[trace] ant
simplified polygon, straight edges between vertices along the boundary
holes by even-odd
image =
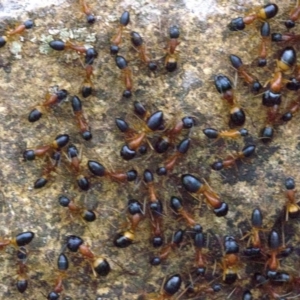
[[[66,246],[71,252],[79,252],[83,257],[87,259],[91,266],[94,276],[97,277],[97,275],[102,276],[107,276],[111,270],[111,268],[108,262],[105,258],[101,257],[96,257],[88,245],[85,244],[82,238],[74,235],[71,235],[67,237],[67,241]]]
[[[280,266],[278,256],[280,253],[281,249],[280,244],[280,240],[278,232],[274,230],[272,230],[269,235],[268,238],[269,256],[270,256],[266,263],[265,262],[265,267],[267,270],[267,274],[266,272],[267,277],[271,279],[275,279],[277,274],[277,272]]]
[[[126,89],[123,93],[123,97],[128,98],[129,98],[132,96],[132,92],[131,91],[133,87],[132,72],[130,68],[129,69],[128,64],[125,58],[121,56],[117,55],[115,60],[116,62],[117,67],[122,71],[122,75],[124,82],[124,84]]]
[[[257,65],[259,67],[264,67],[267,65],[267,61],[266,56],[267,58],[267,52],[270,41],[270,26],[268,22],[264,22],[261,26],[260,32],[261,36],[261,41],[259,51],[259,53]]]
[[[139,134],[138,131],[130,127],[129,125],[124,119],[120,118],[116,118],[115,121],[116,125],[118,128],[124,135],[126,141],[129,141],[136,138]],[[124,155],[124,159],[130,160],[131,159],[135,157],[136,151],[134,150],[129,149],[128,145],[124,145],[121,151],[121,155]],[[139,153],[142,155],[146,154],[147,150],[147,146],[145,145],[140,145],[138,148]],[[141,143],[143,142],[142,140]]]
[[[150,112],[146,110],[146,109],[143,104],[137,101],[134,101],[134,112],[137,116],[143,120],[147,120],[150,116]]]
[[[36,189],[38,189],[42,188],[48,183],[51,173],[55,171],[61,160],[61,155],[60,151],[54,151],[51,157],[49,157],[49,163],[43,168],[42,175],[40,178],[36,180],[33,187]]]
[[[119,45],[121,44],[122,40],[122,36],[124,28],[127,26],[130,21],[130,15],[128,11],[126,11],[122,13],[122,14],[119,21],[120,23],[118,30],[116,34],[111,40],[112,45],[110,47],[110,52],[113,56],[114,55],[118,54],[119,50]]]
[[[137,176],[137,171],[133,169],[126,172],[124,172],[108,171],[102,164],[98,162],[93,160],[89,160],[87,164],[89,171],[95,176],[99,177],[103,177],[105,176],[113,180],[119,181],[120,182],[124,182],[126,181],[131,182],[136,180]]]
[[[178,230],[173,234],[171,242],[165,245],[161,250],[158,255],[158,256],[151,258],[150,263],[152,266],[156,266],[161,264],[162,261],[167,259],[172,250],[176,248],[177,247],[179,247],[182,242],[184,234],[184,231],[182,230]]]
[[[4,250],[8,245],[11,245],[15,247],[20,247],[28,245],[31,242],[35,235],[34,233],[30,231],[25,231],[27,232],[23,232],[16,235],[16,237],[8,239],[0,239],[0,250]]]
[[[144,172],[143,176],[143,180],[147,187],[150,200],[149,206],[150,210],[152,233],[152,244],[156,249],[156,247],[160,247],[163,243],[162,228],[162,224],[163,206],[162,201],[157,198],[156,193],[154,186],[154,178],[153,174],[150,170],[146,169]]]
[[[166,280],[160,293],[150,293],[145,295],[141,295],[137,298],[140,300],[160,300],[171,299],[179,290],[181,286],[182,282],[181,276],[178,274],[176,274],[171,276]]]
[[[233,31],[237,31],[244,30],[246,26],[252,23],[257,19],[264,20],[270,19],[276,16],[278,12],[278,7],[275,3],[270,3],[258,9],[257,13],[247,15],[244,17],[239,17],[231,20],[231,21],[227,26],[229,30]]]
[[[213,139],[226,138],[235,139],[239,137],[244,137],[248,136],[248,130],[244,128],[242,129],[237,129],[239,130],[234,129],[223,131],[219,131],[215,129],[211,128],[207,128],[203,130],[203,132],[209,139]]]
[[[262,86],[258,80],[259,79],[255,78],[251,75],[245,70],[245,67],[240,57],[239,57],[235,55],[230,55],[229,58],[232,65],[236,70],[238,72],[239,76],[243,78],[244,80],[250,87],[251,92],[256,93],[258,93],[262,87]]]
[[[162,225],[163,227],[162,220],[162,215],[158,215],[157,213],[153,214],[151,210],[150,212],[151,221],[150,219],[150,221],[152,233],[152,239],[151,237],[152,246],[155,248],[159,247],[163,245],[163,238]],[[162,212],[162,205],[161,207],[161,214]]]
[[[167,173],[173,169],[178,159],[179,158],[185,154],[186,154],[189,148],[190,144],[190,139],[188,138],[183,140],[176,146],[176,150],[175,153],[168,158],[164,163],[164,165],[163,167],[159,167],[156,171],[157,175],[161,176],[163,175],[167,175]]]
[[[144,216],[141,203],[138,201],[134,199],[130,199],[128,202],[128,209],[130,226],[129,229],[124,232],[118,233],[114,239],[114,245],[119,248],[123,248],[127,247],[131,245],[135,238],[135,232],[140,222],[143,220]]]
[[[284,73],[290,71],[294,66],[297,61],[296,52],[294,48],[290,46],[286,46],[281,52],[279,56],[279,61],[278,59],[276,63],[277,65],[277,71],[280,71]]]
[[[27,251],[25,247],[21,246],[18,250],[17,252],[18,264],[18,269],[17,273],[18,275],[16,285],[17,289],[20,293],[24,293],[27,289],[28,285],[27,272],[28,274],[28,268],[26,264],[27,256]]]
[[[300,35],[292,32],[288,32],[283,34],[279,33],[272,33],[271,38],[272,41],[275,42],[280,43],[284,42],[287,43],[291,42],[291,43],[299,41],[300,37]]]
[[[183,174],[181,177],[181,181],[184,188],[190,193],[202,194],[205,198],[207,205],[211,208],[212,208],[214,213],[217,217],[226,216],[228,211],[228,205],[224,202],[222,202],[217,194],[211,190],[211,188],[206,184],[202,183],[199,179],[194,176],[190,174]]]
[[[90,185],[88,178],[81,174],[80,173],[81,169],[80,166],[81,160],[80,155],[76,146],[72,144],[68,146],[67,153],[67,157],[70,163],[71,167],[75,173],[76,175],[76,181],[78,186],[81,190],[86,191],[89,189]]]
[[[218,283],[216,283],[210,286],[207,286],[207,284],[197,284],[197,285],[192,282],[187,282],[186,287],[186,291],[190,296],[195,295],[196,295],[198,298],[200,294],[205,294],[207,297],[207,294],[213,294],[221,291],[222,290],[222,286]],[[194,297],[191,299],[195,299]],[[198,299],[197,297],[196,299]]]
[[[166,152],[171,144],[173,144],[177,136],[178,135],[185,129],[191,129],[194,125],[194,121],[192,117],[186,116],[165,131],[163,135],[157,141],[154,147],[157,153],[161,154],[162,153]]]
[[[91,79],[91,78],[93,75],[93,68],[91,64],[88,64],[85,69],[86,73],[85,78],[80,88],[80,92],[83,98],[87,98],[88,97],[92,94],[94,87],[93,83]]]
[[[94,62],[94,61],[98,56],[98,52],[93,48],[88,48],[85,53],[85,64],[89,66],[89,65],[91,66]]]
[[[59,51],[63,51],[67,49],[73,50],[82,54],[84,54],[88,51],[87,50],[85,46],[75,44],[69,41],[63,42],[65,41],[58,40],[54,40],[49,42],[49,46],[54,50]]]
[[[296,7],[292,9],[289,15],[289,19],[284,23],[287,29],[290,29],[296,26],[295,21],[297,21],[299,19],[300,15],[300,5],[298,0],[297,3]]]
[[[241,240],[246,239],[244,238],[250,237],[248,242],[248,246],[251,242],[251,247],[247,247],[244,251],[244,255],[249,256],[256,256],[260,254],[261,252],[261,246],[262,248],[259,232],[262,231],[262,227],[263,217],[260,209],[259,208],[255,208],[252,213],[251,220],[252,229],[245,235],[243,236]]]
[[[234,237],[230,236],[226,236],[224,240],[224,251],[225,253],[222,259],[221,263],[221,267],[223,271],[222,279],[224,283],[229,284],[231,284],[235,282],[238,277],[237,270],[237,266],[239,259],[238,254],[239,250],[239,246],[236,241]]]
[[[26,20],[24,23],[16,27],[15,29],[11,30],[8,31],[7,34],[9,36],[20,34],[24,32],[26,28],[27,29],[32,29],[34,26],[35,25],[33,21],[31,20]]]
[[[6,36],[0,36],[0,48],[4,47],[8,40],[8,37],[19,34],[23,33],[25,30],[26,29],[32,29],[34,26],[35,25],[33,21],[31,20],[27,20],[22,24],[16,27],[15,29],[9,30],[6,32]]]
[[[285,181],[285,185],[286,191],[285,193],[287,198],[285,219],[287,222],[289,217],[294,218],[298,217],[300,213],[300,206],[297,204],[295,194],[296,194],[295,183],[294,179],[290,177],[288,177]]]
[[[59,256],[57,261],[58,273],[56,280],[55,287],[54,285],[53,291],[50,292],[47,297],[48,300],[58,300],[60,296],[60,294],[63,290],[63,281],[66,276],[66,273],[69,267],[69,262],[67,256],[63,253],[62,252]]]
[[[179,215],[185,220],[189,227],[193,227],[197,224],[196,223],[194,219],[184,208],[182,204],[182,200],[179,198],[172,196],[170,200],[170,205],[172,209],[175,213]]]
[[[271,107],[268,107],[267,114],[266,126],[261,130],[260,135],[261,139],[263,143],[267,143],[271,141],[273,137],[274,133],[274,131],[273,124],[277,121],[278,117],[278,115],[279,105],[275,105]]]
[[[74,200],[67,198],[69,197],[64,196],[60,196],[59,199],[59,204],[64,207],[68,207],[71,213],[74,214],[79,215],[84,221],[88,222],[92,222],[96,220],[96,216],[94,211],[90,210],[88,210],[75,204]]]
[[[138,51],[140,59],[148,66],[149,70],[153,72],[157,70],[157,64],[151,60],[149,56],[146,53],[146,47],[142,38],[139,33],[132,31],[130,35],[131,35],[131,41],[135,49]]]
[[[153,214],[154,217],[159,216],[161,216],[163,212],[163,208],[161,200],[158,199],[156,195],[156,192],[154,186],[154,178],[153,174],[150,170],[146,169],[144,172],[143,176],[143,180],[146,185],[148,189],[149,198],[150,202],[150,210]]]
[[[295,72],[294,77],[289,78],[289,80],[286,85],[286,88],[290,90],[297,91],[300,89],[300,65],[297,65],[294,74]]]
[[[90,127],[87,122],[82,109],[82,103],[78,96],[74,96],[71,101],[71,103],[74,115],[82,136],[84,140],[88,141],[92,139],[92,135],[90,129]]]
[[[283,84],[283,75],[281,71],[279,71],[275,73],[273,77],[270,81],[268,85],[269,89],[263,93],[262,102],[263,106],[271,107],[275,105],[280,105],[281,103],[281,91],[284,85]]]
[[[247,158],[253,155],[255,151],[256,146],[254,145],[247,145],[240,151],[222,160],[218,160],[211,165],[211,168],[216,171],[219,171],[223,169],[224,168],[229,168],[235,164],[237,160],[240,160],[244,158]]]
[[[126,160],[130,160],[134,158],[136,154],[136,150],[140,148],[146,138],[147,134],[161,129],[163,125],[164,121],[163,116],[163,112],[161,111],[155,111],[146,121],[144,126],[144,123],[139,133],[131,134],[130,132],[130,137],[127,138],[127,145],[123,146],[120,153],[122,158]]]
[[[277,65],[275,73],[269,83],[269,89],[263,93],[262,104],[268,107],[274,106],[275,105],[279,105],[281,102],[281,91],[283,87],[284,82],[282,73],[289,71],[292,69],[296,62],[296,50],[292,47],[288,46],[281,51],[280,57],[277,61]]]
[[[58,151],[65,147],[69,141],[69,135],[65,134],[60,134],[62,135],[58,135],[52,143],[48,145],[41,146],[33,150],[29,149],[24,151],[23,153],[23,157],[25,161],[30,161],[34,160],[38,155],[38,157],[43,156],[48,152],[51,150],[56,150]]]
[[[166,57],[165,58],[165,67],[168,72],[174,72],[177,68],[177,53],[176,49],[177,47],[180,43],[178,40],[180,33],[179,29],[177,26],[173,26],[169,28],[169,41],[166,49],[167,53]]]
[[[245,122],[246,118],[244,110],[237,105],[235,97],[232,86],[232,83],[228,77],[222,74],[221,74],[214,76],[214,80],[215,86],[218,92],[222,95],[222,99],[227,101],[231,108],[230,111],[230,125],[237,126],[242,126]]]
[[[91,9],[90,8],[86,2],[85,0],[81,0],[79,1],[81,6],[82,11],[86,16],[87,23],[92,24],[96,21],[95,17],[92,13]]]
[[[195,260],[196,262],[196,276],[204,276],[204,275],[206,271],[206,260],[202,252],[202,248],[204,248],[204,237],[202,229],[202,226],[198,224],[196,224],[193,228],[192,234],[192,238],[194,242],[194,246],[196,250]]]
[[[64,89],[61,89],[52,94],[47,93],[47,94],[45,98],[47,99],[39,105],[33,109],[31,111],[28,116],[28,121],[32,123],[38,121],[42,116],[46,109],[52,107],[50,106],[56,105],[62,102],[68,96],[68,92]]]

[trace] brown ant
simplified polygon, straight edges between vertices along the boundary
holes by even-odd
[[[81,165],[80,167],[81,159],[81,155],[78,151],[77,147],[74,145],[72,144],[68,146],[67,152],[67,156],[68,160],[70,163],[71,168],[74,172],[76,176],[76,181],[78,186],[81,190],[86,191],[89,189],[90,185],[89,181],[87,177],[81,174]]]
[[[75,214],[80,216],[84,221],[88,222],[92,222],[96,220],[96,215],[94,211],[90,210],[88,210],[75,204],[74,200],[70,199],[64,195],[59,197],[59,204],[64,207],[66,207],[70,210],[71,214]]]
[[[137,228],[139,224],[144,218],[144,214],[142,208],[142,206],[140,202],[134,199],[130,199],[128,202],[128,213],[130,225],[128,230],[124,231],[125,232],[118,233],[114,239],[114,245],[119,248],[123,248],[127,247],[132,244],[135,238],[135,233]]]
[[[117,124],[120,130],[125,133],[125,136],[127,144],[121,148],[121,154],[122,158],[126,160],[130,160],[134,158],[138,149],[139,149],[141,153],[140,147],[145,143],[145,140],[147,140],[147,135],[162,128],[164,122],[163,117],[163,111],[155,111],[141,126],[139,132],[134,133],[128,126],[128,124],[123,122],[121,127]]]
[[[151,258],[150,263],[152,266],[156,266],[161,264],[162,261],[167,259],[171,252],[173,250],[177,247],[179,247],[182,242],[184,234],[184,232],[183,230],[179,230],[175,232],[172,237],[172,241],[164,246],[159,253],[158,256]]]
[[[28,121],[32,123],[38,121],[42,116],[46,109],[47,109],[62,102],[68,96],[68,92],[64,89],[61,89],[52,94],[47,93],[46,97],[46,100],[32,110],[31,111],[28,116]]]
[[[233,87],[232,83],[228,77],[222,74],[221,74],[214,76],[214,80],[215,86],[218,92],[222,95],[222,99],[227,101],[227,102],[230,106],[230,120],[229,124],[233,126],[241,126],[245,123],[246,117],[244,110],[238,106],[236,102],[237,102],[233,91]]]
[[[80,88],[80,92],[83,98],[86,98],[90,96],[91,95],[94,88],[93,82],[92,82],[91,78],[93,75],[93,66],[89,64],[85,67],[85,69],[86,73],[85,78]]]
[[[277,66],[274,74],[268,85],[268,90],[263,93],[262,100],[262,105],[269,107],[277,105],[280,105],[281,101],[281,91],[284,85],[283,73],[290,71],[296,63],[296,50],[292,47],[288,46],[281,51],[279,59],[277,61]]]
[[[240,129],[233,129],[229,130],[219,131],[213,128],[207,128],[203,130],[203,133],[210,139],[215,139],[224,138],[235,139],[240,137],[244,137],[248,136],[248,130],[244,128]]]
[[[49,161],[45,167],[43,168],[42,175],[39,179],[36,180],[33,187],[36,189],[39,189],[44,187],[48,182],[52,172],[54,172],[59,164],[60,164],[61,159],[61,155],[60,151],[54,151],[49,159]]]
[[[286,122],[290,121],[293,117],[295,113],[297,113],[300,109],[300,98],[299,96],[296,100],[292,101],[292,102],[289,107],[288,112],[287,112],[281,116],[281,120],[285,122]]]
[[[123,96],[126,98],[130,98],[132,94],[133,84],[132,76],[132,72],[130,68],[129,69],[128,64],[125,58],[121,56],[117,55],[115,59],[117,67],[121,70],[124,83],[126,89],[123,93]]]
[[[71,235],[67,237],[67,242],[66,247],[72,252],[78,252],[86,259],[87,259],[90,264],[91,265],[94,276],[97,277],[97,275],[102,276],[107,276],[111,270],[111,268],[107,260],[103,257],[99,257],[95,256],[95,255],[87,244],[85,244],[82,238],[74,235]]]
[[[48,145],[41,146],[33,150],[29,149],[24,151],[23,154],[23,156],[24,160],[28,161],[32,161],[33,160],[38,156],[38,157],[43,156],[47,153],[52,150],[56,150],[58,151],[64,147],[66,146],[69,141],[69,135],[65,134],[60,134],[62,135],[58,135],[52,143]]]
[[[203,194],[205,198],[206,202],[209,207],[213,209],[214,214],[218,217],[224,216],[227,215],[228,209],[228,205],[224,202],[222,202],[218,195],[214,192],[211,189],[207,184],[202,183],[199,179],[194,176],[190,174],[183,174],[181,177],[181,181],[184,188],[190,193]]]
[[[22,247],[19,248],[17,252],[18,262],[17,280],[16,285],[18,291],[23,294],[27,289],[28,285],[28,277],[27,272],[28,274],[28,268],[26,264],[27,258],[27,252],[26,248],[22,246]]]
[[[168,44],[166,49],[167,53],[167,54],[165,58],[165,67],[168,72],[174,72],[177,68],[177,63],[178,55],[176,50],[177,46],[181,43],[178,40],[180,33],[179,29],[177,26],[173,26],[169,28],[169,39]]]
[[[90,130],[90,126],[88,124],[83,112],[82,107],[82,103],[80,99],[76,96],[74,96],[71,101],[71,103],[74,115],[82,136],[84,140],[88,141],[92,139],[92,135]]]
[[[185,153],[186,154],[189,148],[190,144],[190,139],[188,138],[183,140],[176,146],[176,150],[175,153],[170,156],[164,163],[164,165],[163,167],[159,167],[156,171],[157,174],[161,176],[163,175],[167,175],[167,173],[173,169],[178,159],[182,157]]]
[[[94,20],[96,20],[94,15],[93,15],[91,10],[89,6],[85,0],[79,0],[82,12],[86,15],[86,17],[87,23],[92,24],[96,21]]]
[[[65,41],[58,40],[54,40],[49,42],[49,46],[54,50],[59,51],[63,51],[68,49],[73,50],[80,53],[80,54],[84,54],[88,51],[87,50],[85,46],[75,44],[69,41],[63,42]]]
[[[229,168],[236,164],[236,161],[245,158],[247,158],[253,155],[255,151],[256,146],[254,145],[248,145],[243,148],[242,151],[237,152],[237,153],[230,156],[222,160],[219,160],[215,162],[211,165],[211,168],[216,171],[219,171],[225,168]]]
[[[194,219],[184,208],[182,204],[182,200],[179,198],[172,196],[170,200],[170,205],[173,211],[177,214],[181,216],[186,222],[189,227],[193,227],[197,224],[196,223]]]
[[[170,276],[163,285],[162,289],[161,289],[160,293],[151,293],[138,296],[138,300],[161,300],[172,299],[172,298],[179,290],[181,286],[182,280],[180,275],[179,274],[175,274],[175,275]]]
[[[227,26],[229,30],[233,31],[237,31],[244,30],[246,26],[252,23],[257,19],[264,20],[264,21],[272,18],[276,16],[278,12],[278,7],[277,5],[273,3],[269,3],[264,6],[259,8],[256,13],[247,15],[244,17],[239,17],[231,20],[231,21]]]
[[[251,220],[252,229],[245,235],[243,236],[241,240],[246,239],[244,238],[250,237],[249,239],[248,246],[251,242],[251,247],[247,247],[244,251],[244,255],[249,256],[256,256],[260,254],[261,252],[262,245],[261,240],[259,233],[262,229],[262,225],[263,219],[261,211],[259,208],[255,208],[252,213]]]
[[[0,250],[4,250],[8,245],[10,245],[14,247],[19,247],[28,245],[31,242],[35,235],[33,232],[29,231],[25,232],[23,232],[16,235],[16,237],[8,239],[5,239],[1,238],[0,241]]]
[[[153,61],[150,58],[147,54],[146,51],[146,47],[144,42],[142,38],[138,32],[132,31],[130,35],[131,35],[131,41],[135,49],[138,51],[140,59],[148,66],[149,70],[153,72],[156,71],[157,67],[157,64]]]
[[[159,247],[161,246],[163,242],[162,229],[162,224],[163,206],[162,201],[158,199],[156,193],[154,185],[154,178],[153,174],[150,170],[146,169],[144,172],[143,176],[143,180],[146,185],[148,190],[149,200],[149,204],[151,220],[152,236],[152,245],[155,247]]]
[[[119,22],[120,24],[118,30],[116,34],[111,40],[110,52],[113,56],[114,55],[118,54],[119,50],[119,46],[122,42],[122,36],[124,28],[127,26],[130,21],[130,15],[128,11],[124,11],[121,16]]]
[[[245,82],[249,85],[251,92],[256,93],[258,93],[262,87],[262,86],[258,80],[259,79],[255,78],[251,75],[245,70],[245,67],[240,57],[239,57],[235,55],[230,55],[229,58],[232,65],[236,70],[237,71],[239,76],[243,78]]]
[[[224,240],[224,251],[225,253],[221,261],[220,265],[223,271],[222,278],[223,282],[227,284],[231,284],[235,282],[238,277],[237,271],[238,269],[238,265],[239,259],[238,254],[239,250],[239,246],[236,241],[234,237],[230,236],[226,236]]]
[[[206,283],[201,283],[187,282],[186,287],[186,293],[190,296],[194,295],[193,296],[192,300],[193,299],[199,299],[194,297],[198,297],[203,294],[206,296],[208,295],[206,294],[214,294],[221,291],[222,289],[222,288],[221,284],[217,283],[209,285]]]
[[[293,178],[290,177],[285,180],[285,184],[286,192],[285,192],[287,200],[286,205],[286,210],[285,219],[287,222],[289,217],[294,218],[298,217],[300,213],[300,207],[298,204],[295,196],[296,192],[295,186],[295,182]]]
[[[292,32],[287,32],[282,34],[280,33],[272,33],[271,38],[272,41],[278,43],[295,43],[299,41],[300,39],[300,35]]]
[[[261,139],[263,143],[267,143],[271,141],[273,137],[274,133],[274,127],[273,125],[277,122],[279,115],[278,113],[279,109],[279,105],[275,105],[271,107],[268,107],[267,112],[266,122],[266,126],[261,130],[260,135]]]
[[[163,228],[162,215],[154,214],[150,211],[150,216],[151,220],[150,221],[152,235],[151,233],[151,242],[153,247],[156,248],[162,246],[164,238],[163,237]]]
[[[278,269],[279,269],[280,265],[279,258],[278,260],[278,255],[279,255],[281,250],[282,250],[280,246],[280,241],[278,232],[274,230],[272,230],[269,235],[268,238],[269,255],[270,257],[269,258],[265,264],[265,268],[267,269],[267,273],[266,274],[268,278],[273,279],[276,277]]]
[[[204,275],[206,271],[206,266],[207,262],[205,257],[203,253],[202,254],[202,250],[204,247],[204,235],[202,230],[202,226],[198,224],[195,224],[192,231],[192,238],[194,242],[194,246],[196,251],[195,255],[196,269],[196,276],[204,276]]]
[[[99,177],[103,177],[105,176],[113,180],[120,182],[128,182],[135,181],[137,177],[137,171],[133,169],[126,172],[108,171],[102,164],[98,162],[93,160],[89,160],[87,164],[89,171],[95,176]]]
[[[67,256],[63,253],[61,253],[58,258],[57,262],[58,272],[56,280],[55,285],[52,291],[48,294],[47,299],[50,300],[58,300],[60,296],[60,294],[63,290],[63,281],[67,275],[66,273],[69,267],[69,262]]]
[[[260,32],[261,36],[261,40],[260,44],[259,51],[257,66],[260,67],[265,67],[267,64],[267,60],[266,60],[268,52],[268,48],[270,41],[270,26],[268,22],[264,22],[261,26]]]
[[[7,42],[9,37],[15,35],[17,35],[23,33],[26,29],[30,29],[34,27],[35,24],[34,23],[32,20],[27,20],[22,24],[16,27],[15,29],[9,30],[5,33],[7,34],[3,36],[0,36],[0,48],[2,48]]]
[[[285,25],[287,29],[290,29],[296,26],[295,22],[299,19],[300,15],[300,5],[298,0],[297,3],[296,7],[292,9],[289,15],[289,18],[286,22],[285,20]]]
[[[191,129],[194,125],[194,121],[192,117],[186,116],[179,121],[172,125],[164,131],[163,135],[157,140],[154,147],[157,153],[163,153],[167,151],[170,145],[174,143],[178,136],[183,130],[187,129]]]

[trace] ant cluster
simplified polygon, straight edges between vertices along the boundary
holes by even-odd
[[[127,260],[134,259],[126,255],[131,248],[137,249],[150,248],[150,255],[144,266],[150,270],[157,270],[172,265],[172,257],[181,256],[185,259],[172,275],[168,270],[160,291],[141,293],[137,299],[216,299],[227,297],[233,299],[265,299],[293,299],[299,295],[300,277],[296,272],[289,272],[281,261],[292,253],[294,247],[285,244],[284,232],[286,226],[300,216],[300,208],[296,197],[295,180],[291,177],[285,178],[285,194],[284,217],[279,221],[283,234],[279,234],[278,225],[263,227],[264,210],[257,206],[252,211],[251,226],[245,234],[227,234],[222,238],[210,230],[202,219],[202,199],[209,210],[205,214],[212,218],[215,226],[222,226],[223,219],[229,219],[234,211],[233,202],[217,192],[210,185],[210,180],[187,168],[191,150],[199,144],[194,135],[198,126],[197,119],[194,115],[178,116],[170,121],[166,116],[169,112],[163,109],[150,111],[149,104],[145,105],[139,101],[133,101],[133,107],[127,111],[127,117],[113,115],[112,119],[120,133],[114,138],[123,144],[120,150],[113,147],[126,166],[132,163],[133,167],[115,171],[102,156],[100,160],[90,157],[86,162],[82,155],[82,146],[90,147],[95,136],[82,107],[98,92],[92,79],[97,71],[98,48],[85,46],[72,41],[54,39],[48,43],[58,56],[64,51],[73,51],[84,57],[84,79],[79,89],[83,101],[74,93],[71,97],[68,90],[58,88],[46,94],[45,99],[30,110],[27,120],[31,123],[36,123],[53,108],[69,101],[83,144],[80,148],[73,144],[74,137],[66,133],[59,134],[53,140],[32,149],[23,150],[23,158],[26,163],[42,157],[46,162],[40,176],[33,184],[33,190],[40,192],[55,181],[53,177],[64,169],[72,176],[76,192],[89,194],[101,182],[118,183],[120,190],[129,189],[131,196],[115,195],[127,202],[122,208],[127,214],[126,223],[110,235],[109,242],[115,251],[124,252]],[[231,20],[227,29],[238,34],[254,24],[259,25],[261,37],[258,56],[255,61],[258,68],[272,67],[270,50],[272,42],[285,45],[276,58],[272,77],[264,87],[258,78],[250,73],[240,57],[235,54],[229,54],[229,62],[249,88],[250,92],[257,96],[262,92],[262,109],[266,108],[266,118],[258,139],[264,144],[246,143],[241,150],[214,161],[210,166],[209,173],[226,172],[250,160],[273,140],[275,131],[292,119],[300,107],[299,96],[282,114],[280,109],[283,93],[289,90],[297,92],[300,88],[300,68],[297,64],[296,48],[300,35],[292,32],[271,34],[271,25],[279,10],[276,4],[268,3],[252,13]],[[68,256],[72,256],[72,262],[76,262],[75,252],[89,265],[84,272],[98,279],[110,281],[116,265],[130,277],[141,276],[134,271],[128,272],[124,266],[126,262],[117,263],[101,248],[101,254],[94,254],[100,251],[94,244],[90,245],[78,231],[65,236],[57,260],[55,283],[43,293],[41,299],[56,300],[69,293],[68,287],[72,279]],[[230,143],[234,140],[251,137],[248,129],[243,127],[249,114],[241,105],[231,79],[223,74],[215,74],[214,86],[228,110],[230,128],[223,130],[207,127],[201,131],[207,138],[215,141],[224,139]],[[164,57],[160,60],[152,58],[141,35],[135,31],[130,31],[130,40],[142,63],[147,66],[151,76],[175,74],[180,67],[179,52],[177,48],[180,44],[180,30],[178,25],[169,27]],[[130,20],[129,10],[121,14],[116,31],[110,29],[110,46],[107,51],[121,73],[124,90],[122,98],[137,97],[133,88],[134,73],[126,59],[120,55]],[[15,238],[0,240],[0,250],[10,245],[16,247],[18,264],[16,288],[22,294],[34,288],[27,264],[27,250],[25,246],[36,236],[32,231],[19,233]],[[67,208],[73,219],[82,221],[87,226],[103,221],[97,210],[78,203],[63,191],[58,197],[58,205]],[[0,48],[9,43],[12,37],[34,27],[34,22],[30,20],[0,36]],[[97,20],[86,0],[79,3],[89,25],[94,26]],[[285,25],[288,31],[295,26],[300,16],[300,5],[291,11]],[[177,194],[168,195],[170,201],[162,200],[162,188],[169,184],[170,177]],[[195,213],[200,206],[201,212],[200,216]],[[133,298],[125,294],[124,299]]]

